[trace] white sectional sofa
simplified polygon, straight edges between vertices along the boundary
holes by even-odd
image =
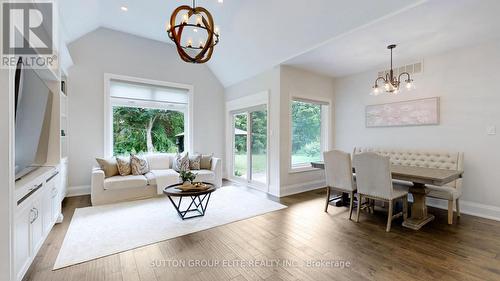
[[[104,171],[99,168],[94,168],[92,172],[91,185],[91,197],[92,205],[99,205],[154,197],[162,194],[162,190],[166,185],[179,183],[179,174],[171,168],[175,154],[150,154],[145,156],[149,166],[150,172],[144,175],[135,175],[121,176],[119,175],[105,178]],[[212,157],[211,166],[211,170],[193,170],[192,172],[197,174],[195,181],[200,181],[212,183],[217,187],[222,187],[222,165],[220,159]]]

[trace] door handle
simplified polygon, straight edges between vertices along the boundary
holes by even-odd
[[[31,216],[30,220],[30,224],[32,224],[36,219],[36,215],[37,217],[35,210],[35,208],[32,208],[30,211],[30,218]]]
[[[34,208],[34,209],[36,213],[34,221],[36,221],[39,217],[39,210],[36,208]]]

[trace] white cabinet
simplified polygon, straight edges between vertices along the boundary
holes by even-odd
[[[43,204],[42,209],[41,218],[43,225],[43,233],[48,233],[50,230],[52,226],[53,218],[52,209],[53,209],[52,205],[51,194],[52,189],[50,186],[46,186],[46,188],[42,194],[42,199],[43,197],[42,204]]]
[[[61,201],[59,195],[59,191],[61,182],[60,175],[57,169],[53,168],[45,173],[41,174],[28,182],[16,186],[19,190],[16,200],[17,205],[14,217],[14,263],[17,280],[21,280],[59,216],[61,212]]]
[[[56,187],[54,187],[51,193],[51,204],[52,214],[51,212],[52,218],[52,222],[60,222],[58,220],[61,214],[61,206],[62,208],[60,197],[60,193],[58,188]]]
[[[30,229],[31,221],[34,217],[34,212],[30,206],[26,206],[18,211],[15,217],[14,229],[15,235],[14,243],[15,253],[14,258],[15,262],[14,262],[17,275],[17,280],[21,280],[22,276],[29,266],[31,251],[30,247],[31,239],[31,234]]]
[[[61,202],[67,195],[68,177],[68,158],[64,158],[61,162],[59,172],[60,170],[59,179],[60,183],[60,187],[58,189],[59,195],[58,195]]]
[[[15,218],[14,252],[15,266],[18,280],[20,280],[25,271],[28,269],[33,256],[37,253],[43,242],[44,234],[41,213],[41,199],[39,195],[37,198],[34,198],[17,211]]]
[[[44,233],[43,224],[43,220],[41,216],[43,211],[42,206],[42,202],[41,198],[36,198],[33,202],[32,213],[33,211],[33,216],[30,227],[31,227],[31,254],[33,257],[37,253],[41,246],[43,242]]]

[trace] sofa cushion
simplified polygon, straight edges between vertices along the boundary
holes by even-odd
[[[215,178],[215,174],[213,171],[209,170],[198,170],[193,172],[198,175],[196,176],[195,180],[196,182],[200,181],[204,182],[209,181],[213,181]]]
[[[201,155],[199,154],[194,154],[189,156],[189,162],[190,170],[200,170],[201,159]]]
[[[157,185],[157,177],[168,177],[169,179],[177,181],[179,177],[178,173],[171,169],[166,169],[168,170],[152,170],[144,175],[148,181],[148,185]]]
[[[145,156],[148,161],[149,166],[150,170],[165,170],[170,169],[170,157],[172,157],[168,154],[162,153],[164,154],[150,154]]]
[[[116,159],[117,163],[117,167],[120,175],[122,176],[126,176],[131,174],[130,157],[117,157]]]
[[[200,165],[200,169],[210,170],[211,169],[211,165],[213,154],[205,155],[202,154],[201,156]]]
[[[139,188],[147,186],[147,180],[145,176],[141,175],[128,175],[126,176],[116,176],[108,178],[104,180],[104,189],[107,190],[113,190],[133,188]]]
[[[143,175],[149,172],[149,167],[148,162],[144,157],[132,154],[131,153],[130,159],[130,163],[133,175]]]
[[[100,167],[104,172],[106,178],[118,175],[119,174],[117,165],[116,158],[111,158],[107,159],[101,158],[96,158],[96,160]]]
[[[166,170],[152,170],[151,172],[153,175],[155,179],[153,181],[151,175],[149,175],[151,181],[149,185],[153,185],[153,183],[157,186],[157,192],[158,194],[162,194],[164,188],[170,185],[174,184],[179,183],[179,174],[175,171],[173,169],[170,169]]]
[[[184,171],[188,171],[189,169],[189,157],[187,152],[184,152],[180,154],[178,152],[174,158],[172,168],[177,172]]]

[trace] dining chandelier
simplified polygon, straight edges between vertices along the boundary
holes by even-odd
[[[215,47],[219,42],[219,30],[214,24],[212,16],[208,10],[202,7],[196,7],[196,2],[193,0],[192,7],[188,5],[184,5],[180,6],[174,10],[171,16],[170,21],[167,27],[167,33],[169,37],[175,44],[179,55],[183,61],[191,63],[204,63],[210,60]],[[219,3],[223,2],[219,0]]]
[[[410,90],[414,88],[414,83],[409,73],[405,72],[400,73],[397,77],[394,75],[393,66],[393,49],[396,48],[396,44],[391,44],[386,48],[390,49],[391,55],[391,65],[390,70],[385,76],[379,76],[375,81],[374,85],[372,89],[371,95],[378,95],[382,92],[380,85],[378,84],[379,82],[383,83],[383,91],[390,94],[398,94],[400,91],[400,87],[403,81],[405,84],[405,89]],[[406,78],[404,81],[401,80]]]

